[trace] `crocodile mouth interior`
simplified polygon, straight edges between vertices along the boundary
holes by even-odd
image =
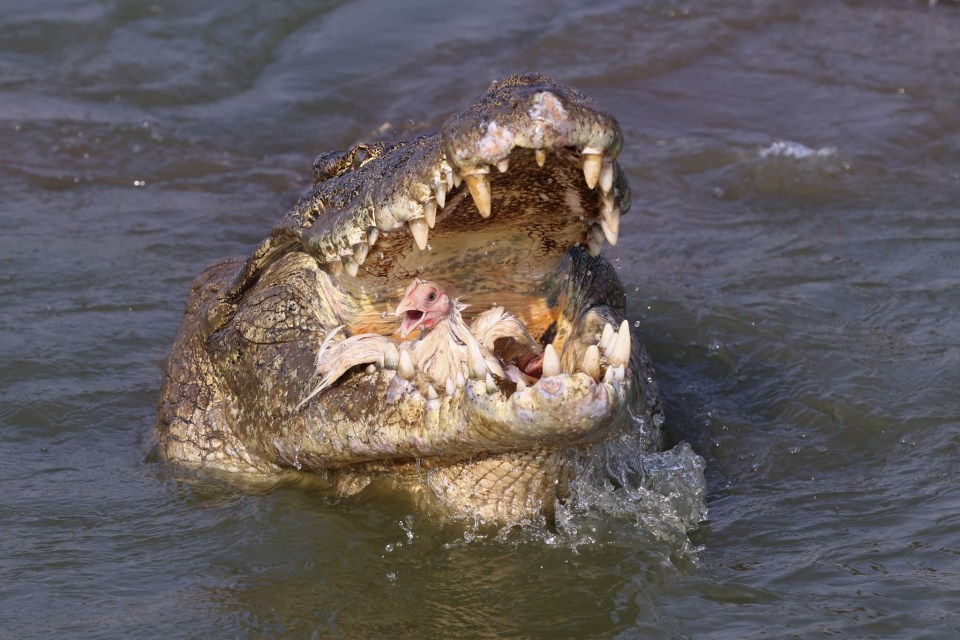
[[[560,364],[561,341],[554,344],[555,326],[562,311],[556,303],[558,291],[569,277],[570,261],[563,258],[576,246],[593,256],[599,255],[605,243],[616,244],[619,235],[620,207],[626,183],[617,180],[615,160],[600,149],[563,147],[557,150],[516,148],[485,172],[460,175],[443,159],[438,166],[439,179],[422,208],[422,215],[413,215],[392,229],[368,228],[365,240],[338,263],[326,265],[340,290],[359,303],[344,321],[350,335],[375,334],[398,339],[399,321],[394,312],[408,284],[416,278],[435,281],[466,306],[462,316],[468,323],[485,310],[499,306],[519,318],[543,349],[538,360],[528,367],[532,354],[527,354],[522,361],[497,353],[508,380],[493,380],[487,367],[471,367],[471,379],[485,382],[488,394],[505,388],[513,394],[550,377],[583,372],[596,383],[622,384],[630,358],[630,333],[625,320],[619,328],[608,323],[576,357],[577,364],[565,367]],[[389,347],[378,365],[397,369],[399,378],[412,380],[419,375],[403,348]],[[418,385],[427,400],[446,393],[452,396],[467,383],[467,375]],[[406,326],[419,322],[423,313],[408,309]]]
[[[339,272],[339,286],[359,301],[356,314],[346,320],[353,332],[394,333],[397,329],[393,312],[407,285],[415,278],[429,279],[443,285],[454,297],[471,306],[463,314],[468,319],[481,310],[500,305],[524,320],[532,335],[541,338],[555,321],[558,310],[549,306],[548,290],[562,280],[563,257],[572,247],[581,246],[594,256],[600,253],[605,243],[616,244],[619,233],[620,209],[617,198],[612,160],[600,154],[564,148],[555,152],[517,148],[490,173],[461,177],[451,171],[443,172],[446,181],[424,206],[424,216],[411,218],[401,227],[388,231],[368,230],[366,246],[341,261],[345,268]]]

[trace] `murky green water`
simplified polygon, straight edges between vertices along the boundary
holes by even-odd
[[[960,635],[960,109],[960,6],[950,1],[762,1],[473,3],[418,2],[146,3],[75,1],[3,4],[0,15],[0,637],[660,637],[664,638],[853,637],[946,638]],[[673,506],[642,495],[572,504],[560,532],[532,531],[478,537],[461,526],[433,522],[391,493],[372,491],[339,503],[304,489],[253,490],[151,461],[148,452],[160,375],[193,275],[217,258],[248,253],[306,186],[313,155],[363,139],[384,122],[436,124],[501,76],[539,70],[583,89],[619,118],[628,139],[621,160],[631,179],[635,203],[612,255],[631,294],[630,310],[658,366],[672,442],[687,441],[706,461],[708,521],[687,536],[662,535],[654,520],[677,516]]]

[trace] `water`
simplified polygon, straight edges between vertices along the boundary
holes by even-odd
[[[955,2],[757,1],[487,3],[469,8],[441,2],[105,3],[4,3],[0,12],[0,305],[0,637],[660,637],[664,638],[855,637],[942,638],[960,634],[960,418],[960,39],[960,8]],[[542,71],[583,89],[621,121],[627,141],[621,160],[633,184],[634,202],[612,255],[630,294],[630,313],[657,363],[671,442],[686,441],[706,462],[708,521],[687,535],[679,519],[691,504],[680,457],[648,461],[656,481],[649,493],[585,497],[562,512],[560,531],[486,532],[432,521],[384,488],[338,503],[304,487],[248,487],[157,463],[147,455],[160,374],[193,275],[218,257],[247,254],[306,186],[312,156],[368,136],[385,122],[417,131],[468,103],[493,79],[528,69]]]

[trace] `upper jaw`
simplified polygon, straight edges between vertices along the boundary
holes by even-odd
[[[546,268],[552,268],[570,246],[580,243],[596,256],[605,242],[617,243],[620,215],[630,207],[629,189],[616,161],[623,143],[619,124],[576,90],[555,83],[542,75],[514,76],[496,83],[470,107],[446,120],[439,133],[393,147],[363,147],[362,159],[355,149],[345,154],[310,196],[303,199],[274,233],[297,244],[315,257],[321,268],[348,287],[393,297],[412,272],[430,275],[428,263],[442,263],[445,250],[456,251],[463,244],[457,235],[474,231],[493,236],[477,223],[498,227],[503,237],[526,225],[542,246],[550,245]],[[469,257],[479,271],[484,266],[483,253],[474,250]],[[518,193],[532,196],[518,208]],[[558,189],[558,183],[567,185],[566,191]],[[490,265],[500,258],[490,255]],[[550,201],[537,203],[546,194]]]

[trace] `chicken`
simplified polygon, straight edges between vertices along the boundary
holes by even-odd
[[[482,349],[478,341],[462,318],[461,311],[468,306],[452,298],[438,285],[431,282],[415,279],[408,287],[396,310],[396,316],[402,316],[401,337],[405,337],[417,328],[421,328],[421,338],[402,347],[409,350],[414,366],[438,384],[447,385],[447,381],[458,387],[463,385],[473,372],[474,377],[483,377],[488,369],[495,375],[503,377],[503,370],[496,358]]]
[[[358,334],[334,343],[341,326],[327,336],[318,352],[316,370],[321,377],[318,384],[300,406],[332,384],[353,367],[364,364],[397,367],[399,376],[410,380],[419,371],[450,394],[470,378],[483,379],[488,374],[517,381],[519,371],[512,361],[523,362],[539,358],[540,347],[521,322],[502,307],[494,307],[478,315],[468,328],[460,312],[469,306],[454,299],[440,286],[432,282],[415,279],[408,287],[396,310],[396,317],[402,317],[400,331],[402,339],[418,328],[422,331],[418,339],[397,344],[390,338],[376,334]],[[505,373],[504,363],[509,364]]]

